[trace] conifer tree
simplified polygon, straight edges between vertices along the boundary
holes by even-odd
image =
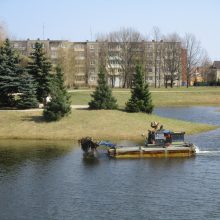
[[[0,105],[4,107],[13,107],[16,105],[15,96],[14,94],[18,92],[18,87],[20,82],[19,79],[20,74],[23,72],[23,69],[19,67],[19,59],[18,55],[15,50],[14,50],[10,44],[10,42],[7,38],[4,43],[0,48]]]
[[[20,108],[24,109],[27,108],[34,108],[38,107],[38,102],[36,96],[36,87],[32,77],[27,73],[23,73],[20,78],[20,83],[21,81],[19,88],[19,97],[17,101],[17,107]]]
[[[143,77],[142,69],[141,66],[137,65],[136,67],[136,71],[133,88],[131,90],[131,97],[127,103],[126,104],[126,111],[131,112],[140,112],[152,113],[154,107],[152,103],[151,94],[149,91],[148,84],[145,83]]]
[[[91,96],[93,99],[88,103],[90,109],[117,109],[117,100],[112,96],[112,92],[109,86],[108,86],[106,78],[103,67],[101,67],[98,76],[98,85],[96,88],[96,89]]]
[[[50,61],[47,58],[43,49],[43,45],[41,43],[37,42],[36,42],[34,46],[34,51],[32,52],[30,57],[31,61],[28,65],[28,71],[30,75],[32,75],[33,78],[36,83],[37,91],[36,89],[37,98],[39,102],[43,102],[45,103],[46,98],[48,95],[50,91],[50,83],[51,77],[50,73],[51,69],[52,66]]]
[[[64,81],[63,74],[60,67],[57,67],[56,69],[56,73],[50,85],[50,91],[51,99],[49,103],[47,103],[46,107],[44,110],[43,114],[44,118],[48,121],[56,121],[67,115],[71,112],[71,108],[70,97],[64,85]]]

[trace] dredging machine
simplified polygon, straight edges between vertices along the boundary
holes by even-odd
[[[94,142],[91,137],[86,137],[79,140],[85,157],[97,157],[97,147],[103,146],[106,148],[108,156],[114,158],[149,158],[153,157],[157,158],[176,157],[190,157],[196,155],[196,147],[194,144],[186,142],[184,138],[185,132],[175,132],[168,130],[163,129],[163,125],[158,128],[159,123],[153,122],[152,121],[151,126],[153,129],[148,131],[148,135],[145,140],[144,144],[130,147],[124,146],[119,146],[115,144],[108,141],[104,141]]]

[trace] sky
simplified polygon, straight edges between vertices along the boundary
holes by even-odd
[[[152,28],[155,26],[159,28],[163,34],[167,34],[175,32],[182,36],[186,33],[191,33],[195,35],[197,40],[201,41],[202,46],[208,53],[212,61],[215,60],[220,60],[220,43],[219,45],[220,31],[219,25],[220,19],[220,0],[77,0],[0,0],[0,22],[3,22],[7,29],[9,37],[18,40],[44,38],[77,41],[94,40],[98,33],[106,33],[119,30],[122,27],[133,28],[145,35],[152,33]]]

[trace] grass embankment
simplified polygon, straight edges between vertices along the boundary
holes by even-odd
[[[164,118],[154,115],[149,115],[142,113],[128,113],[120,111],[104,110],[95,111],[83,110],[73,110],[71,115],[58,122],[45,123],[43,120],[41,111],[31,111],[27,112],[15,111],[4,111],[0,112],[0,138],[9,139],[29,139],[62,140],[74,139],[76,140],[84,136],[91,136],[97,139],[118,139],[143,140],[142,133],[146,133],[150,126],[150,121],[159,121],[166,128],[177,131],[184,130],[187,134],[191,134],[210,130],[215,128],[215,126],[194,123]]]
[[[97,139],[124,139],[143,140],[142,133],[146,133],[149,128],[151,121],[158,121],[165,126],[165,128],[177,131],[183,130],[188,134],[198,133],[216,128],[215,126],[186,122],[172,119],[164,118],[154,115],[147,115],[143,113],[128,113],[120,111],[105,111],[73,110],[71,115],[58,122],[47,123],[43,121],[42,115],[42,111],[0,111],[0,139],[34,139],[57,140],[70,140],[74,139],[76,140],[84,136],[92,136]],[[197,88],[189,88],[157,89],[151,88],[153,101],[155,107],[170,106],[210,105],[220,105],[220,88],[206,87],[199,87]],[[87,105],[91,98],[90,95],[93,90],[75,90],[71,92],[72,104],[75,105]],[[120,89],[114,89],[113,92],[118,101],[119,107],[123,109],[126,101],[130,98],[130,90]]]
[[[220,87],[192,87],[188,88],[182,87],[180,88],[167,89],[163,88],[157,89],[151,88],[153,103],[155,107],[184,106],[196,106],[200,105],[205,106],[205,105],[210,106],[216,106],[220,105]],[[92,92],[92,90],[83,90],[81,91],[75,90],[71,92],[71,99],[73,105],[87,105],[91,98],[90,95]],[[130,96],[130,90],[124,89],[114,89],[113,94],[116,98],[118,102],[120,108],[124,108],[125,104]]]

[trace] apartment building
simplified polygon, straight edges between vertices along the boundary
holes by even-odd
[[[217,81],[215,82],[220,81],[220,61],[214,61],[213,64],[212,68],[213,76],[213,81]]]
[[[60,49],[69,50],[73,53],[74,60],[73,60],[75,67],[73,73],[75,86],[96,86],[98,77],[99,66],[104,65],[107,71],[109,84],[113,87],[122,87],[131,85],[135,72],[135,65],[138,63],[144,67],[144,76],[146,81],[151,85],[163,86],[166,80],[171,78],[171,74],[175,74],[174,85],[182,85],[185,79],[186,59],[186,54],[182,48],[180,42],[164,42],[162,41],[158,42],[152,41],[130,42],[110,42],[106,41],[102,42],[97,41],[93,42],[88,41],[84,42],[74,42],[59,40],[39,40],[41,39],[33,40],[28,39],[23,41],[13,41],[11,42],[14,48],[20,51],[24,55],[28,57],[33,50],[36,41],[40,42],[54,65],[56,65]],[[170,59],[175,59],[175,70],[173,65],[169,67],[168,63]]]

